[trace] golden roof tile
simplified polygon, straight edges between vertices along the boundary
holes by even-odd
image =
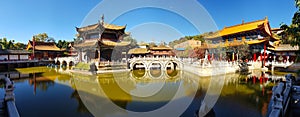
[[[106,40],[102,40],[101,43],[108,46],[126,46],[130,44],[132,42],[126,41],[117,42]]]
[[[151,52],[146,48],[132,48],[134,49],[130,49],[128,53],[129,54],[146,54]]]
[[[95,29],[101,25],[100,23],[95,23],[97,24],[94,24],[78,28],[75,29],[79,32],[82,32],[90,30],[94,30]],[[126,26],[119,26],[117,25],[104,23],[103,26],[105,29],[116,30],[122,30],[126,28]]]
[[[50,51],[61,51],[61,49],[56,46],[54,42],[35,42],[35,50],[39,50]],[[26,50],[29,50],[33,48],[33,42],[31,41],[29,41],[27,46]]]
[[[79,47],[88,47],[97,46],[97,44],[98,40],[96,39],[93,39],[89,40],[84,40],[83,42],[75,44],[74,45],[75,49],[77,47],[81,48]]]
[[[240,24],[228,27],[224,27],[222,30],[216,31],[216,32],[212,34],[207,36],[206,38],[215,38],[229,35],[238,33],[243,32],[249,31],[261,28],[261,27],[265,28],[267,33],[269,33],[269,35],[272,35],[270,31],[268,30],[270,30],[269,26],[269,22],[267,18],[264,18],[266,19],[254,21]]]

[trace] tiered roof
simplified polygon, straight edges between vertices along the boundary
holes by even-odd
[[[101,23],[98,23],[94,24],[78,28],[77,26],[76,29],[78,32],[84,32],[85,31],[97,29],[99,26],[103,26],[106,29],[113,30],[124,30],[126,28],[126,24],[125,26],[119,26],[117,25],[104,23],[103,25]]]
[[[130,44],[132,42],[126,41],[116,42],[108,40],[104,40],[100,41],[97,39],[90,39],[88,40],[83,40],[83,41],[78,43],[74,45],[75,48],[78,47],[76,48],[80,47],[78,48],[83,47],[97,47],[98,45],[98,41],[101,45],[110,46],[126,46]]]
[[[74,46],[75,48],[80,47],[78,48],[83,47],[97,47],[98,43],[98,39],[91,39],[87,40],[82,40],[81,42],[74,44]]]
[[[107,40],[103,40],[100,42],[104,45],[109,46],[126,46],[130,44],[132,42],[126,41],[116,42]]]

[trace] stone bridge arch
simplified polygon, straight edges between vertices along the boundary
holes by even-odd
[[[130,65],[130,69],[133,70],[134,70],[135,65],[140,64],[142,64],[143,65],[145,70],[147,70],[148,65],[147,64],[146,62],[140,61],[134,61],[136,62],[132,62]]]
[[[166,61],[165,64],[164,70],[167,70],[168,68],[172,70],[181,70],[182,68],[182,63],[179,61],[173,60],[169,60],[171,61]]]
[[[65,66],[71,68],[69,67],[75,66],[75,65],[77,62],[75,58],[76,57],[57,57],[55,60],[55,64],[59,65],[61,68],[63,64],[62,65],[63,62],[66,63]]]
[[[148,70],[151,70],[151,67],[157,67],[157,63],[160,67],[160,69],[163,69],[165,67],[164,63],[163,63],[160,61],[151,61],[149,62],[148,62],[147,66]],[[156,64],[156,65],[155,66],[155,64]]]

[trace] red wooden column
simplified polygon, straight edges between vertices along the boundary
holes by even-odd
[[[32,59],[35,59],[35,37],[33,36],[32,40],[33,42],[33,43],[32,47],[33,45],[32,49],[33,49],[32,55]]]
[[[263,66],[264,68],[265,66],[265,62],[266,56],[265,58],[266,54],[266,42],[268,41],[265,41],[264,44],[264,55],[263,53],[264,58],[263,61],[264,59],[263,63],[264,61]]]

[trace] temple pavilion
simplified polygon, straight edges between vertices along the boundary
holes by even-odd
[[[221,47],[221,48],[228,47],[235,47],[244,45],[248,45],[250,51],[251,57],[247,57],[255,61],[258,60],[262,60],[264,54],[269,54],[272,52],[267,48],[273,48],[279,43],[280,39],[280,38],[276,37],[272,34],[269,22],[267,17],[264,19],[245,23],[244,21],[240,24],[228,27],[224,27],[223,29],[216,32],[207,36],[206,35],[206,40],[207,46],[203,46],[211,49],[210,53],[214,53],[214,49]],[[236,60],[238,56],[236,51],[227,51],[227,56],[231,56],[228,58],[231,60]],[[219,55],[214,55],[217,56]]]
[[[93,62],[106,61],[121,60],[121,59],[126,57],[127,52],[126,47],[131,44],[130,43],[129,41],[123,41],[123,37],[126,36],[125,32],[126,26],[121,26],[110,24],[103,22],[104,18],[102,16],[102,20],[94,24],[78,28],[79,27],[76,27],[76,31],[78,32],[80,40],[74,43],[74,47],[78,52],[78,57],[79,61],[84,62]]]
[[[59,48],[56,46],[55,42],[49,42],[33,41],[29,40],[26,50],[28,50],[32,52],[32,55],[30,57],[31,59],[42,60],[46,60],[53,59],[57,57],[61,57],[63,55],[63,51]]]

